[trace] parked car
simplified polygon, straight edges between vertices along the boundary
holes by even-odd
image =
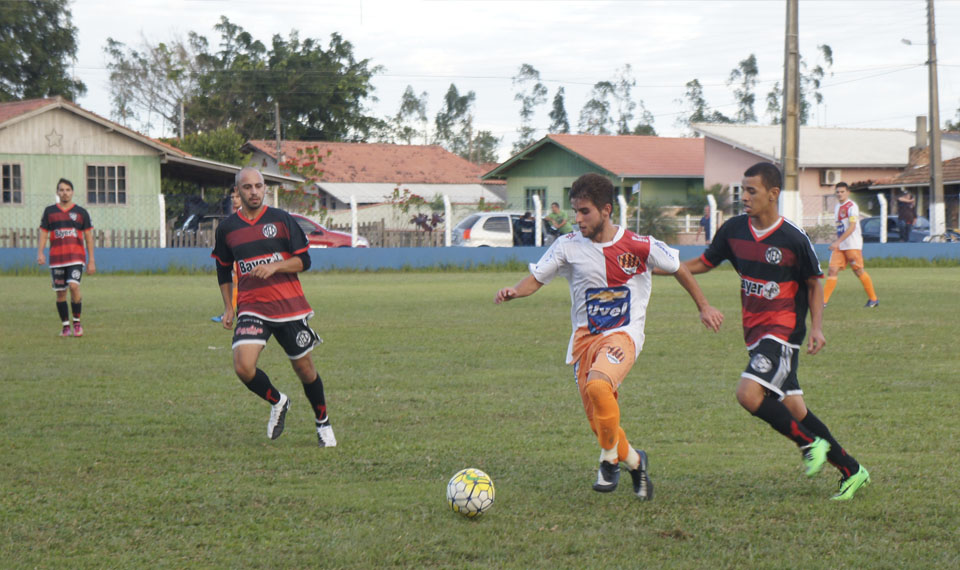
[[[451,239],[452,245],[470,247],[511,247],[515,245],[513,229],[516,221],[523,217],[524,212],[508,211],[492,211],[490,212],[478,212],[469,215],[458,223],[451,231]],[[554,237],[547,232],[547,222],[542,223],[542,244],[547,245],[553,241]]]
[[[865,243],[880,241],[880,225],[881,219],[877,216],[864,218],[860,222],[862,236]],[[918,216],[912,228],[909,240],[910,243],[925,242],[929,241],[930,237],[930,225],[928,219],[922,216]],[[900,242],[900,235],[897,226],[898,217],[890,214],[887,218],[887,243]]]
[[[322,248],[351,247],[352,241],[351,234],[334,230],[330,230],[308,218],[298,214],[291,214],[303,230],[307,237],[311,248]],[[369,247],[369,240],[363,236],[358,236],[356,247]]]

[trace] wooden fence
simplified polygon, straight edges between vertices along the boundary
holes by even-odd
[[[388,230],[382,221],[358,224],[358,233],[368,239],[371,247],[440,247],[444,245],[444,234],[442,230],[430,232],[419,230]],[[95,248],[160,248],[160,230],[104,230],[95,228],[93,232]],[[191,247],[213,248],[215,239],[215,229],[202,229],[195,232],[179,232],[170,228],[166,236],[166,248]],[[39,236],[39,228],[0,228],[0,248],[37,248]],[[332,226],[329,228],[349,233],[350,226]]]

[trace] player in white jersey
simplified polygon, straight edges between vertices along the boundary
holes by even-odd
[[[824,307],[827,304],[838,282],[838,273],[849,264],[853,272],[860,280],[868,298],[865,308],[877,307],[879,303],[871,278],[864,268],[862,253],[863,240],[859,222],[860,215],[858,206],[849,196],[849,189],[847,183],[841,182],[835,186],[835,193],[838,202],[835,208],[835,217],[837,237],[829,246],[831,253],[827,279],[824,289]]]
[[[714,331],[718,331],[724,316],[709,304],[688,269],[680,264],[677,251],[650,236],[639,236],[611,222],[613,188],[609,179],[597,174],[586,174],[576,180],[570,189],[570,199],[580,231],[559,237],[526,277],[514,286],[500,289],[495,298],[496,304],[531,295],[557,276],[566,277],[570,284],[572,332],[565,361],[572,366],[588,421],[600,444],[600,466],[593,490],[611,493],[618,485],[621,461],[625,464],[633,480],[634,494],[643,501],[653,497],[646,453],[631,446],[619,421],[618,389],[643,347],[645,314],[651,291],[651,272],[655,267],[673,275],[695,301],[703,324]]]

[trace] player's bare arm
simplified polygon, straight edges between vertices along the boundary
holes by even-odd
[[[499,290],[495,297],[495,303],[500,304],[515,298],[525,297],[533,294],[544,285],[535,279],[532,275],[529,275],[512,287],[506,287]]]
[[[695,303],[699,311],[701,322],[709,329],[718,332],[723,321],[723,316],[722,312],[711,306],[690,271],[685,264],[681,264],[674,276],[678,282],[688,293]]]
[[[304,266],[303,261],[299,256],[294,256],[285,260],[258,266],[253,269],[250,274],[255,277],[262,279],[266,279],[276,273],[297,273],[303,271]]]
[[[44,265],[46,261],[43,251],[46,245],[47,240],[49,231],[41,229],[40,234],[38,240],[38,246],[37,261],[38,265]]]
[[[233,283],[231,282],[221,284],[220,289],[224,304],[224,310],[221,321],[224,328],[231,331],[235,317],[235,312],[232,299],[233,299]]]
[[[84,232],[84,237],[88,256],[87,267],[87,272],[92,275],[96,273],[96,267],[94,255],[94,247],[93,230],[89,229]]]
[[[808,291],[808,302],[810,309],[811,320],[810,329],[808,335],[808,354],[815,354],[825,347],[826,340],[822,331],[823,299],[823,289],[821,281],[819,277],[811,277],[806,280]]]
[[[858,221],[856,217],[850,217],[850,224],[848,228],[828,246],[829,251],[834,251],[838,249],[840,243],[842,242],[852,235],[856,229]]]

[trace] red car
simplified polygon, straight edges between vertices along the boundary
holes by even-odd
[[[291,213],[291,216],[295,219],[302,229],[308,239],[311,248],[346,247],[351,247],[352,239],[351,234],[338,231],[330,230],[304,216]],[[369,247],[369,242],[366,237],[358,236],[356,247]]]

